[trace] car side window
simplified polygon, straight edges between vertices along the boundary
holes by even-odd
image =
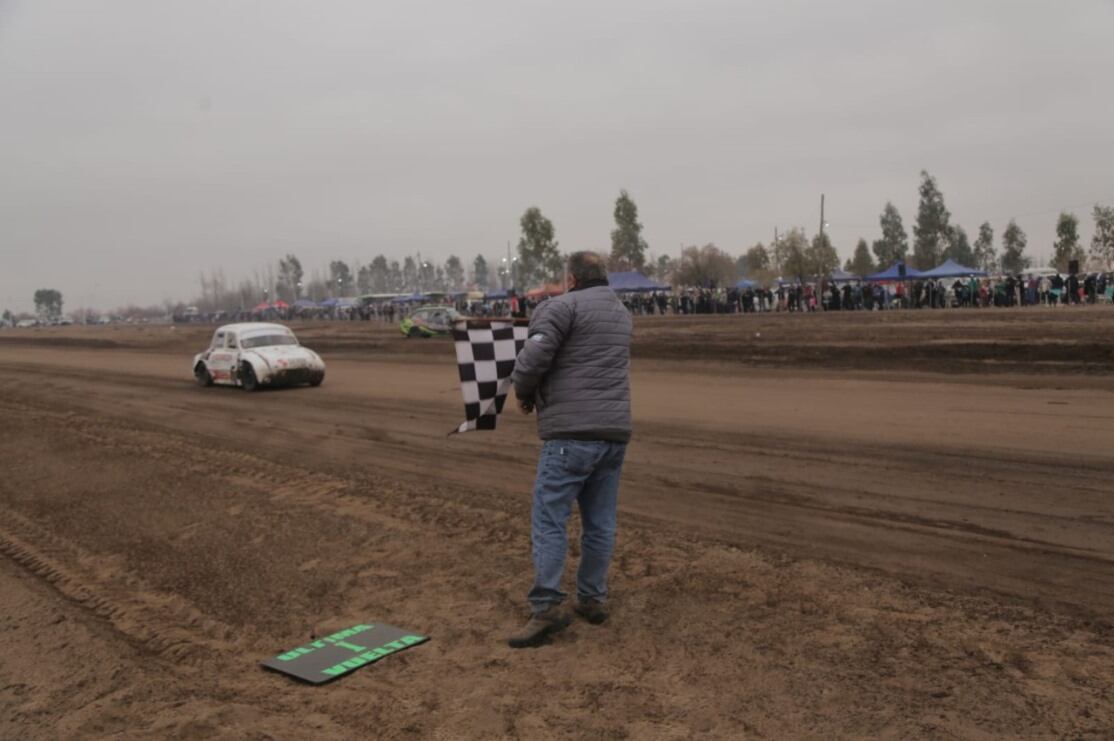
[[[217,332],[214,336],[211,347],[214,349],[221,349],[224,345],[224,338],[225,336],[223,332]]]
[[[226,347],[230,349],[235,349],[237,346],[237,339],[235,333],[229,333],[226,338]]]

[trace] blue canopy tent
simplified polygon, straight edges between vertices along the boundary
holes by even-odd
[[[740,280],[735,284],[735,288],[742,290],[754,288],[758,285],[754,282],[744,278]]]
[[[625,271],[623,272],[612,272],[608,274],[608,280],[612,289],[617,292],[635,292],[666,291],[670,290],[670,286],[664,285],[647,277],[636,271]]]
[[[906,267],[904,276],[900,276],[899,267],[903,263],[896,263],[889,268],[883,271],[866,276],[862,279],[869,282],[896,282],[909,279],[919,279],[924,278],[925,274],[911,267]]]
[[[415,293],[410,295],[398,297],[392,300],[395,303],[411,303],[424,302],[428,299],[426,296],[419,293]]]
[[[986,277],[987,273],[984,271],[964,266],[949,258],[942,264],[922,274],[924,278],[942,278],[965,277],[973,276],[978,277]]]
[[[839,269],[834,269],[829,275],[829,281],[835,283],[842,283],[859,281],[861,277]]]
[[[335,298],[330,298],[322,301],[317,305],[323,308],[332,308],[336,307],[340,304],[340,300]]]
[[[293,306],[297,308],[308,309],[312,309],[318,307],[317,303],[309,299],[302,298],[304,299],[299,299],[294,302]]]
[[[509,298],[509,292],[505,289],[498,289],[493,291],[492,291],[485,294],[485,300],[504,300]]]

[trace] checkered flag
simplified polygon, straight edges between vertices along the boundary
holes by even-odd
[[[465,432],[471,430],[493,430],[510,388],[516,356],[524,345],[528,335],[528,324],[521,320],[506,319],[502,320],[462,320],[454,323],[453,334],[467,419],[453,432]]]

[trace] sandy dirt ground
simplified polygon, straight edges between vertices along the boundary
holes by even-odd
[[[611,621],[599,628],[578,622],[547,647],[513,652],[503,640],[526,617],[524,595],[530,580],[528,511],[538,443],[530,419],[508,415],[495,433],[446,437],[463,415],[450,342],[403,339],[386,326],[355,323],[296,325],[305,344],[321,351],[330,367],[323,387],[258,392],[194,386],[188,363],[212,328],[118,327],[0,331],[0,738],[633,738],[1111,738],[1114,707],[1114,310],[638,319],[633,376],[636,431],[624,475]],[[259,669],[258,661],[325,633],[365,621],[393,623],[433,637],[431,641],[317,689]]]

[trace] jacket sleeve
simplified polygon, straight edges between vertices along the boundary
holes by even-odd
[[[529,325],[528,338],[522,350],[518,353],[512,377],[517,397],[521,400],[531,402],[535,399],[536,391],[571,329],[572,321],[572,311],[566,303],[550,300],[538,307]]]

